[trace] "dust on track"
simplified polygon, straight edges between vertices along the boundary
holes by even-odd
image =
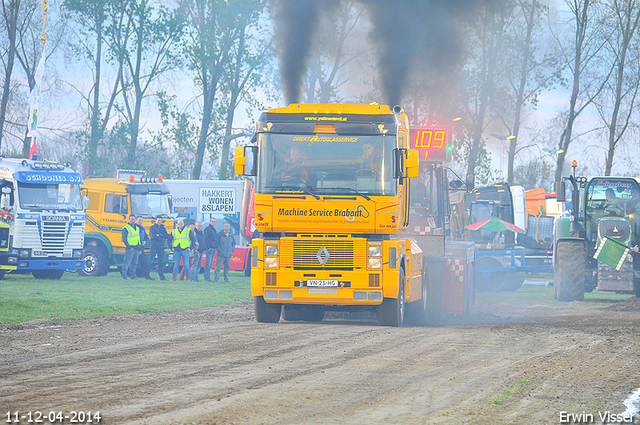
[[[321,323],[283,322],[276,325],[255,323],[251,303],[172,313],[137,314],[71,322],[55,325],[33,322],[23,326],[4,327],[0,331],[0,402],[2,411],[100,411],[105,424],[445,424],[560,424],[560,412],[578,413],[623,412],[622,402],[640,383],[640,358],[638,339],[640,300],[633,297],[608,307],[577,303],[522,306],[505,302],[475,305],[470,316],[451,320],[440,326],[391,328],[380,326],[367,314],[347,320],[338,315]]]

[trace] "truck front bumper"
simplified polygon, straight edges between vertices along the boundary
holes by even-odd
[[[393,270],[378,271],[364,270],[344,271],[340,270],[326,271],[306,271],[286,270],[268,271],[263,269],[253,268],[251,278],[252,296],[262,296],[267,303],[322,305],[379,305],[385,297],[396,298],[398,291],[398,270]]]
[[[21,258],[19,261],[17,270],[31,271],[36,270],[78,270],[84,268],[84,259],[67,259],[51,258],[43,259]]]

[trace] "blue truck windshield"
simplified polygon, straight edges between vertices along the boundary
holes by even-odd
[[[259,159],[257,193],[274,193],[301,190],[319,194],[336,194],[356,191],[368,195],[395,195],[396,187],[393,177],[393,151],[396,144],[394,135],[371,135],[303,134],[261,133],[259,141]]]
[[[18,182],[18,197],[20,208],[29,211],[69,211],[73,212],[82,211],[81,193],[79,184],[56,184],[30,183]]]

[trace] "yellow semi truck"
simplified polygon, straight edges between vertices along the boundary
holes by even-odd
[[[148,234],[156,216],[162,216],[168,232],[174,228],[174,222],[170,215],[170,198],[169,189],[162,181],[162,177],[150,178],[143,173],[136,172],[122,174],[117,178],[91,178],[85,179],[82,189],[83,195],[88,195],[89,201],[86,211],[86,227],[84,249],[85,267],[79,273],[85,276],[104,276],[110,271],[112,266],[120,267],[123,263],[125,248],[121,238],[121,230],[127,223],[128,215],[142,216],[144,220],[143,225]],[[165,255],[165,266],[172,262],[172,254],[169,250]]]
[[[410,147],[408,118],[400,106],[338,104],[332,105],[294,104],[287,107],[268,110],[259,117],[254,145],[237,147],[234,169],[238,175],[255,176],[254,222],[260,236],[253,239],[251,247],[251,291],[254,298],[256,320],[260,322],[279,322],[282,310],[285,316],[314,321],[322,320],[326,309],[376,310],[383,325],[402,326],[406,312],[421,322],[428,314],[429,285],[442,285],[429,278],[422,250],[414,237],[408,234],[410,203],[409,179],[419,174],[419,151]],[[444,235],[428,235],[432,240],[435,253],[444,259]]]

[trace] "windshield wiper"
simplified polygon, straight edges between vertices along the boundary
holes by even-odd
[[[295,186],[287,187],[281,186],[283,187],[267,187],[264,189],[271,190],[283,190],[288,191],[294,193],[301,193],[309,195],[313,197],[318,200],[321,200],[320,196],[317,195],[313,193],[309,190],[300,188]]]
[[[338,187],[334,187],[330,188],[327,189],[329,189],[346,190],[356,194],[363,197],[364,198],[369,201],[371,201],[371,198],[367,195],[357,190],[352,188]]]

